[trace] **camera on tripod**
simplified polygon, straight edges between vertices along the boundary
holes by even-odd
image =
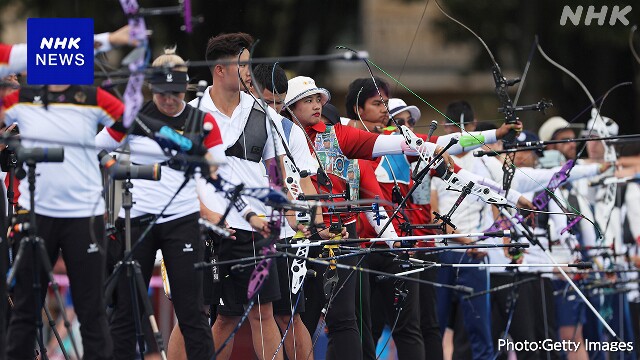
[[[26,176],[26,172],[19,165],[26,163],[29,165],[33,165],[44,162],[64,162],[64,148],[60,147],[26,147],[22,146],[20,139],[14,136],[10,133],[4,133],[3,139],[7,146],[0,154],[0,168],[5,172],[10,173],[10,169],[16,169],[16,178],[22,179]]]
[[[161,174],[161,168],[159,164],[145,165],[137,165],[129,163],[124,163],[116,161],[106,150],[101,150],[98,155],[98,159],[102,167],[107,170],[110,176],[115,180],[137,179],[157,181],[160,180]]]

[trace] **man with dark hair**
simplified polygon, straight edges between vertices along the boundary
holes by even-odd
[[[461,100],[459,101],[455,101],[449,104],[446,109],[446,115],[445,130],[448,134],[457,133],[461,132],[461,127],[466,130],[468,127],[470,132],[475,130],[476,121],[474,112],[470,104],[467,101]]]
[[[387,82],[375,76],[375,85],[371,78],[360,78],[353,81],[349,86],[345,102],[346,106],[347,118],[357,120],[360,116],[368,118],[371,122],[375,119],[382,119],[383,126],[386,126],[390,121],[386,108],[380,97],[380,93],[387,97],[384,101],[388,102],[389,88]],[[357,109],[365,109],[367,113],[364,114],[357,112]]]
[[[263,100],[278,113],[281,113],[286,95],[288,90],[288,79],[284,70],[278,64],[259,64],[253,69],[252,92],[257,87],[262,90],[261,95],[262,100]],[[253,93],[258,97],[260,97],[257,93]]]
[[[244,82],[250,82],[250,72],[246,62],[250,58],[249,50],[254,38],[244,33],[228,33],[211,38],[207,44],[206,59],[211,62],[210,70],[213,78],[213,85],[207,88],[204,97],[200,100],[196,99],[190,103],[213,115],[220,128],[229,165],[221,167],[218,172],[221,177],[234,184],[244,183],[246,187],[269,187],[269,181],[264,175],[263,161],[268,165],[278,156],[284,155],[284,149],[274,130],[283,133],[278,121],[273,122],[267,121],[266,116],[276,119],[279,115],[267,107],[268,115],[254,100],[252,96],[241,91]],[[247,205],[240,209],[232,206],[226,219],[230,227],[235,230],[236,240],[220,239],[215,250],[221,261],[253,256],[262,248],[270,243],[268,222],[258,214],[266,215],[269,211],[261,201],[247,197]],[[234,330],[245,310],[249,278],[253,268],[237,273],[230,271],[230,266],[220,266],[219,294],[214,294],[213,300],[221,296],[218,315],[213,327],[214,343],[219,349]],[[269,274],[258,295],[255,306],[248,310],[248,319],[252,329],[254,349],[261,359],[276,353],[281,337],[273,316],[272,302],[280,298],[277,271],[275,263],[269,268]],[[201,183],[207,189],[203,192],[203,204],[215,213],[224,214],[228,200],[222,193],[216,193],[212,187]],[[219,355],[218,359],[230,358],[233,343],[232,339]],[[274,358],[283,359],[280,351]]]
[[[254,38],[250,34],[238,32],[236,33],[223,33],[209,39],[205,54],[205,59],[214,62],[217,60],[228,59],[233,60],[246,50],[247,54],[250,46],[254,42]]]

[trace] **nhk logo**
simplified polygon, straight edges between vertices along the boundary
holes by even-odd
[[[593,20],[597,20],[597,24],[600,26],[604,25],[607,18],[609,8],[606,6],[602,6],[598,12],[594,6],[588,6],[584,21],[584,26],[590,26]],[[629,22],[626,16],[631,12],[632,7],[629,5],[622,7],[616,5],[612,7],[609,17],[608,25],[613,26],[618,22],[622,23],[623,25],[628,26]],[[560,25],[564,27],[568,19],[575,26],[579,26],[582,18],[583,9],[582,5],[576,7],[575,11],[569,6],[565,4],[560,19]]]
[[[27,22],[27,35],[28,57],[27,80],[28,84],[39,85],[64,84],[93,84],[93,19],[83,18],[29,18]]]

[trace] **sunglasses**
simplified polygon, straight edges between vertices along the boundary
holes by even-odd
[[[398,124],[399,125],[405,125],[405,123],[407,123],[411,126],[413,126],[416,124],[416,120],[412,117],[407,118],[409,119],[399,118],[395,118],[394,116],[394,118]]]

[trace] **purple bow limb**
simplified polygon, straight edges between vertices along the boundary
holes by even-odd
[[[127,15],[132,15],[136,14],[139,10],[139,6],[137,0],[120,0],[120,3],[124,11]]]
[[[273,258],[268,258],[260,261],[256,266],[250,277],[250,278],[247,290],[247,298],[252,299],[260,290],[264,284],[269,275],[269,271]],[[275,253],[275,249],[272,247],[262,248],[262,254],[267,255]]]
[[[583,217],[582,215],[577,215],[573,220],[569,222],[567,226],[561,230],[560,234],[563,234],[568,231],[572,229]]]
[[[191,0],[183,0],[183,13],[185,24],[185,32],[191,34],[193,29],[192,24],[192,17]]]
[[[495,232],[503,230],[509,229],[511,224],[509,220],[503,217],[499,218],[487,229],[483,232]],[[478,238],[483,240],[489,238],[485,236]]]
[[[136,73],[131,75],[124,94],[124,100],[125,108],[123,116],[123,124],[126,128],[130,127],[142,106],[144,99],[141,91],[144,81],[144,74],[140,73]]]
[[[512,220],[508,218],[504,217],[500,217],[486,230],[483,232],[495,232],[509,229],[513,224]],[[524,223],[524,218],[519,213],[515,213],[512,218],[517,220],[518,223]],[[489,237],[481,237],[478,239],[486,239]]]
[[[551,198],[549,193],[554,193],[560,186],[566,182],[569,176],[570,172],[574,165],[574,160],[568,160],[553,176],[544,191],[537,194],[532,201],[533,205],[538,209],[542,210],[547,206]]]
[[[123,124],[126,128],[130,127],[142,106],[144,99],[142,93],[142,88],[144,81],[144,74],[139,71],[145,67],[145,57],[143,54],[129,64],[129,69],[132,73],[129,78],[125,92],[124,97],[125,110],[123,116]],[[139,6],[137,0],[119,0],[123,10],[128,17],[129,32],[130,40],[139,42],[139,46],[146,46],[147,42],[146,38],[147,34],[146,24],[143,17],[138,16]]]
[[[269,270],[272,264],[273,258],[265,258],[259,262],[251,274],[247,290],[247,298],[252,299],[260,290],[269,276]],[[263,247],[260,251],[262,255],[267,256],[275,254],[275,242],[279,239],[281,224],[282,221],[280,216],[272,214],[272,219],[269,224],[270,232],[270,240],[269,244]]]

